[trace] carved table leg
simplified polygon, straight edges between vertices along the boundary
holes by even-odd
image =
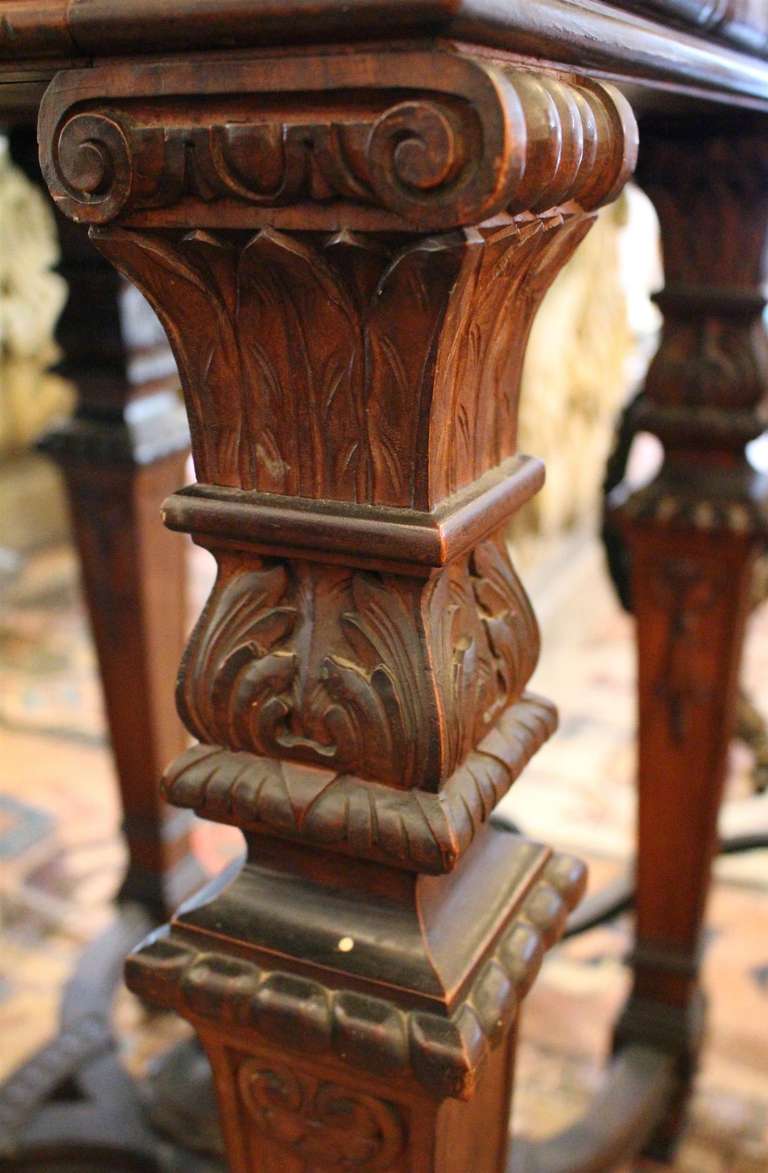
[[[582,865],[488,826],[491,810],[556,724],[552,705],[524,691],[539,654],[536,623],[503,541],[507,520],[542,484],[541,464],[516,452],[519,373],[530,324],[544,291],[591,224],[592,210],[619,191],[634,161],[635,125],[625,102],[609,87],[531,72],[462,51],[424,47],[317,56],[256,54],[227,61],[113,66],[54,81],[42,106],[40,132],[44,173],[62,211],[93,226],[96,245],[151,300],[172,342],[184,386],[199,484],[168,498],[165,521],[211,549],[219,566],[217,582],[185,656],[178,687],[180,712],[199,743],[170,765],[164,785],[171,802],[245,831],[249,858],[188,905],[128,962],[131,988],[193,1022],[213,1065],[230,1168],[238,1173],[342,1169],[498,1173],[505,1167],[516,1013],[546,947],[556,938],[584,882]]]
[[[617,1032],[618,1043],[649,1039],[679,1055],[683,1083],[692,1075],[702,1024],[699,972],[702,927],[712,859],[717,846],[717,819],[738,693],[738,672],[755,562],[768,525],[768,484],[747,463],[744,445],[763,430],[768,369],[768,345],[763,324],[766,229],[768,225],[768,158],[764,127],[751,127],[745,115],[737,126],[713,127],[699,123],[646,129],[639,180],[655,203],[661,221],[667,284],[658,301],[666,318],[661,346],[649,372],[640,426],[656,433],[665,443],[665,461],[656,481],[618,506],[631,552],[639,663],[639,830],[633,991]]]

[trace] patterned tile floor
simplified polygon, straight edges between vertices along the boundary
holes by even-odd
[[[0,587],[0,1079],[55,1029],[58,991],[83,945],[109,921],[109,899],[119,877],[123,856],[116,830],[118,814],[93,655],[79,601],[74,558],[66,546],[39,553]],[[594,542],[575,539],[532,568],[527,577],[546,632],[545,651],[534,685],[557,701],[563,718],[560,735],[541,752],[509,799],[506,808],[533,835],[589,858],[593,886],[618,873],[632,846],[633,674],[630,624],[613,602]],[[768,854],[719,862],[710,912],[704,980],[711,999],[709,1038],[687,1128],[674,1168],[687,1173],[765,1173],[768,1168]],[[627,986],[621,959],[628,944],[628,923],[623,920],[564,946],[551,957],[526,1006],[516,1108],[517,1126],[535,1136],[550,1134],[577,1115],[599,1080],[609,1026]],[[751,797],[748,783],[749,755],[734,747],[724,827],[735,830],[768,825],[768,800]],[[139,1070],[157,1042],[177,1030],[170,1022],[148,1025],[143,1011],[125,994],[117,1010],[125,1031],[125,1061]],[[753,623],[745,676],[768,710],[768,607]],[[229,830],[200,824],[196,840],[203,863],[216,872],[236,849],[239,837]],[[207,557],[196,550],[192,558],[193,610],[198,610],[211,578]],[[644,1161],[635,1170],[655,1168]]]

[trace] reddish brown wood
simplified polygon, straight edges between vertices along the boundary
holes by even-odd
[[[183,662],[177,694],[184,721],[200,743],[170,766],[165,785],[173,802],[245,830],[249,861],[186,908],[128,964],[131,987],[193,1021],[213,1064],[230,1166],[237,1171],[343,1168],[496,1173],[504,1167],[514,1025],[518,1005],[584,882],[581,865],[487,827],[495,804],[555,725],[551,705],[524,692],[539,653],[537,625],[502,538],[505,519],[540,485],[540,469],[517,453],[516,420],[522,358],[533,315],[548,285],[589,227],[594,209],[618,192],[634,162],[635,128],[630,109],[611,87],[437,47],[319,55],[255,54],[228,63],[171,61],[82,72],[53,83],[40,116],[42,165],[59,208],[89,224],[98,247],[147,295],[167,329],[184,385],[199,484],[165,506],[170,523],[213,550],[220,574]]]
[[[639,818],[637,920],[633,992],[618,1031],[618,1039],[654,1041],[680,1056],[682,1074],[690,1076],[700,1042],[701,1012],[698,980],[703,920],[729,741],[733,732],[739,665],[755,559],[764,542],[768,517],[768,480],[752,470],[744,454],[745,443],[763,430],[768,372],[768,340],[763,326],[766,234],[768,229],[768,159],[763,128],[743,121],[737,126],[683,122],[648,129],[638,176],[660,212],[667,283],[658,301],[666,316],[661,348],[648,374],[646,404],[641,424],[663,438],[666,458],[657,480],[622,504],[621,513],[633,559],[633,601],[637,619],[639,666]]]
[[[101,466],[82,452],[80,460],[63,457],[59,438],[56,454],[64,470],[80,561],[82,582],[96,647],[123,814],[122,829],[128,854],[128,867],[118,898],[140,902],[161,920],[202,883],[204,876],[191,851],[188,821],[166,806],[159,793],[159,780],[169,759],[185,746],[185,734],[170,704],[179,646],[184,640],[185,561],[183,547],[169,542],[158,524],[159,503],[184,472],[185,450],[148,465],[120,464],[107,458]]]
[[[178,695],[198,744],[174,763],[165,782],[175,802],[247,830],[249,864],[186,912],[130,964],[134,987],[193,1020],[214,1061],[233,1168],[339,1167],[352,1147],[359,1168],[497,1169],[502,1162],[515,1006],[578,884],[578,872],[520,844],[511,852],[483,825],[493,805],[553,726],[552,708],[522,692],[536,657],[536,625],[498,536],[505,520],[537,486],[541,470],[516,455],[516,394],[527,329],[546,286],[588,225],[588,214],[620,187],[632,158],[632,118],[609,88],[532,62],[538,58],[618,77],[641,110],[690,108],[697,97],[766,107],[766,64],[636,17],[641,5],[542,0],[506,5],[435,0],[365,3],[180,0],[176,3],[6,0],[0,4],[0,108],[37,104],[41,79],[72,54],[202,53],[158,62],[117,62],[54,82],[40,124],[47,177],[61,209],[96,228],[99,246],[145,290],[163,318],[183,373],[200,484],[170,498],[167,521],[213,549],[221,574],[185,662]],[[758,428],[766,365],[761,296],[765,182],[761,138],[745,119],[719,129],[712,110],[696,124],[650,126],[645,179],[664,220],[668,275],[665,342],[649,379],[649,426],[665,439],[667,460],[658,483],[623,506],[637,569],[641,686],[641,869],[635,990],[618,1035],[627,1046],[614,1067],[620,1079],[601,1104],[615,1136],[652,1108],[648,1080],[668,1077],[665,1048],[686,1076],[698,1043],[696,951],[731,709],[730,695],[743,625],[743,597],[756,541],[765,539],[765,489],[743,462],[744,443]],[[642,9],[758,51],[764,47],[748,1],[647,0]],[[558,1169],[620,1150],[603,1135],[592,1152],[579,1127],[557,1147]],[[313,47],[312,39],[361,41],[399,33],[397,46]],[[490,45],[525,58],[492,58]]]

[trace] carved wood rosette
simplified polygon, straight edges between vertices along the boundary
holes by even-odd
[[[755,561],[768,535],[768,478],[754,470],[745,453],[746,444],[765,429],[768,418],[768,339],[764,325],[768,204],[768,157],[764,126],[745,117],[736,125],[701,119],[647,126],[638,172],[639,181],[654,202],[661,225],[667,285],[656,299],[664,315],[663,340],[647,375],[641,426],[661,437],[666,453],[656,480],[627,498],[619,492],[616,505],[631,551],[639,663],[639,829],[634,990],[618,1032],[619,1041],[650,1038],[681,1056],[683,1072],[689,1075],[701,1037],[701,1012],[698,979],[703,919],[730,739],[734,724],[739,666]]]
[[[203,894],[128,963],[131,986],[193,1021],[212,1059],[231,1169],[300,1171],[346,1169],[492,1173],[504,1165],[516,1007],[584,882],[581,865],[489,828],[490,812],[557,723],[552,705],[526,691],[538,654],[537,624],[504,542],[505,522],[542,484],[542,465],[517,451],[516,424],[521,365],[533,316],[549,284],[587,231],[596,209],[619,191],[635,161],[635,123],[623,99],[606,85],[425,44],[398,50],[261,55],[114,67],[53,82],[41,111],[42,162],[54,197],[67,215],[91,224],[96,245],[144,292],[165,325],[183,380],[199,483],[173,495],[165,504],[165,521],[213,551],[219,575],[181,667],[179,710],[198,743],[168,768],[164,785],[171,802],[244,829],[249,848],[247,864]]]

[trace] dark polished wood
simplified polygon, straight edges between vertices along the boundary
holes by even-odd
[[[600,71],[620,82],[631,80],[637,102],[650,98],[664,106],[675,100],[675,92],[719,98],[727,102],[765,105],[768,89],[768,63],[735,50],[746,38],[737,36],[734,47],[723,43],[708,0],[700,1],[705,20],[686,19],[686,27],[706,33],[706,39],[669,28],[670,8],[693,10],[700,0],[668,0],[613,4],[596,0],[397,0],[358,0],[351,5],[328,0],[178,0],[172,6],[153,0],[14,0],[3,0],[0,27],[0,83],[7,87],[1,106],[36,109],[47,83],[58,69],[82,66],[105,57],[221,49],[230,52],[266,44],[361,43],[392,37],[443,37],[449,42],[467,42],[561,64],[588,75]]]
[[[678,23],[682,28],[722,40],[748,52],[764,56],[768,55],[768,12],[764,0],[644,0],[639,4],[632,4],[625,0],[616,0],[618,7],[646,9],[650,16]]]

